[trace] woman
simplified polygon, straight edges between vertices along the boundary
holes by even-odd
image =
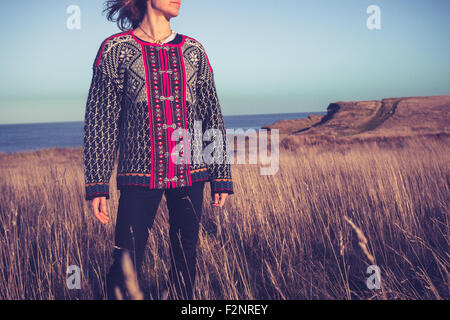
[[[210,181],[212,198],[214,206],[222,207],[228,195],[234,193],[230,165],[227,160],[225,128],[215,86],[213,72],[204,48],[197,40],[171,30],[170,19],[179,14],[180,0],[109,0],[106,9],[109,21],[116,21],[122,32],[114,34],[102,41],[93,64],[93,75],[86,106],[83,149],[85,170],[86,200],[92,200],[92,209],[95,216],[105,225],[109,220],[106,203],[109,198],[109,183],[116,156],[118,153],[117,187],[120,191],[115,237],[114,261],[107,275],[107,288],[108,298],[114,298],[115,287],[125,291],[122,278],[121,259],[124,252],[130,252],[135,269],[139,270],[143,259],[149,230],[152,226],[159,203],[164,192],[169,212],[171,263],[170,277],[171,285],[170,297],[192,299],[195,277],[196,249],[205,182]]]

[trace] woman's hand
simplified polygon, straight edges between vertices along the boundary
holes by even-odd
[[[214,193],[214,199],[213,206],[220,207],[222,207],[224,205],[225,201],[228,196],[228,193]]]
[[[106,197],[97,197],[92,200],[92,201],[91,205],[95,216],[101,223],[106,224],[108,223],[109,219],[107,211],[106,201]]]

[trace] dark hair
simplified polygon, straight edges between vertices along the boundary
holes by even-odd
[[[145,15],[147,8],[147,0],[107,0],[103,12],[107,12],[107,18],[109,21],[116,22],[120,30],[125,31],[129,29],[130,27],[134,29],[138,27]],[[119,16],[115,17],[116,13]]]

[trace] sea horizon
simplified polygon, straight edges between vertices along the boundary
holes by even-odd
[[[0,152],[7,153],[11,153],[25,151],[30,151],[51,148],[70,148],[82,146],[82,137],[84,121],[62,121],[58,122],[21,123],[7,124],[0,124]],[[265,125],[269,125],[281,120],[305,118],[310,114],[323,115],[327,112],[311,111],[313,112],[281,113],[259,114],[227,115],[223,115],[226,129],[241,129],[245,130],[252,129],[258,130]]]

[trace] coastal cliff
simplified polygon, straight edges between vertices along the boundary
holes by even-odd
[[[450,135],[449,115],[450,107],[450,95],[388,98],[380,100],[356,101],[341,101],[330,103],[327,109],[327,113],[323,116],[311,115],[306,119],[301,119],[281,121],[261,127],[268,129],[279,129],[281,134],[285,135],[282,139],[282,146],[290,148],[300,144],[315,144],[323,141],[342,143],[368,140],[368,141],[411,137],[419,135],[424,136],[446,137]]]

